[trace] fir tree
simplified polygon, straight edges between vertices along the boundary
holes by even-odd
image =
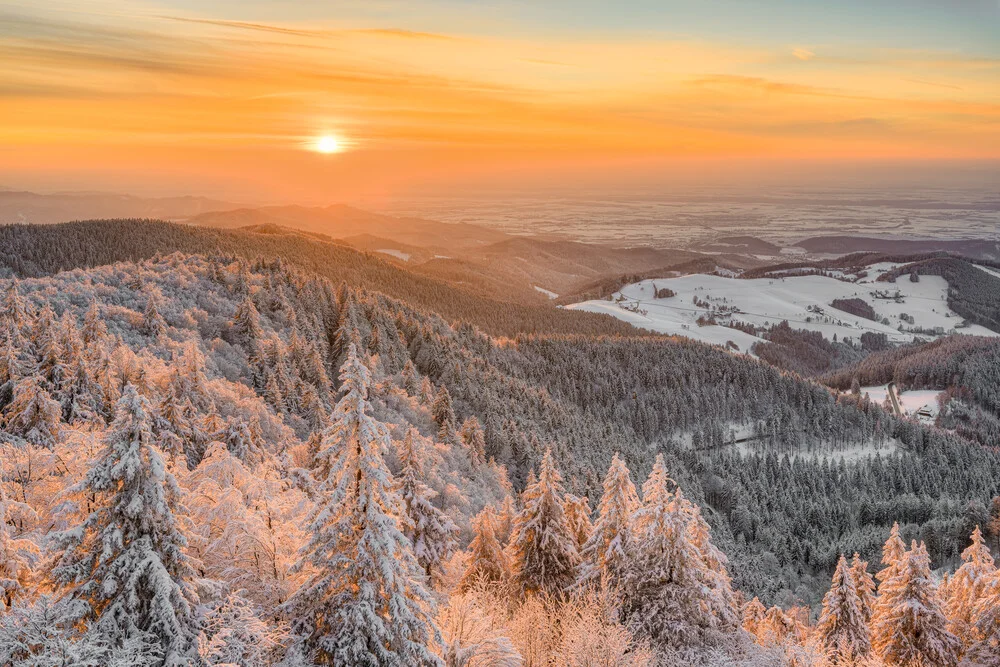
[[[497,517],[492,507],[487,505],[472,521],[473,539],[469,546],[469,556],[466,568],[461,581],[461,591],[468,591],[482,584],[505,583],[509,577],[509,567],[506,554],[497,536]]]
[[[399,483],[399,491],[405,510],[404,534],[410,539],[417,562],[424,571],[429,582],[436,580],[445,560],[452,554],[458,529],[449,517],[430,502],[436,493],[422,482],[422,469],[414,441],[415,429],[410,428],[406,434],[400,448],[400,461],[402,466]]]
[[[151,292],[147,298],[146,305],[143,316],[143,331],[150,337],[157,337],[165,333],[167,326],[166,322],[160,313],[157,301],[158,297]]]
[[[860,558],[859,554],[855,553],[852,560],[851,567],[851,575],[858,598],[861,611],[865,621],[866,625],[870,623],[872,615],[875,598],[875,584],[871,575],[868,571],[868,563]]]
[[[589,539],[593,528],[590,516],[591,513],[588,498],[580,497],[567,493],[564,497],[564,509],[567,523],[574,538],[578,554]]]
[[[883,579],[872,619],[872,647],[885,663],[902,667],[922,667],[929,664],[938,667],[953,667],[957,665],[961,641],[947,630],[947,620],[937,588],[930,571],[929,559],[925,547],[914,543],[911,549],[890,565],[891,575]]]
[[[857,659],[868,655],[871,649],[871,644],[868,629],[852,574],[846,559],[842,554],[839,560],[833,576],[830,590],[824,597],[822,610],[816,629],[817,637],[824,647],[833,664],[853,665]]]
[[[183,550],[185,545],[174,514],[181,492],[153,441],[149,403],[129,384],[118,403],[116,420],[105,438],[105,449],[78,488],[96,498],[95,508],[81,525],[56,537],[61,551],[51,575],[63,587],[68,598],[85,602],[92,631],[120,646],[144,637],[153,637],[163,652],[165,665],[189,665],[194,637],[193,605],[197,600],[189,580],[193,574]]]
[[[575,538],[566,519],[563,507],[563,495],[562,478],[553,461],[551,450],[547,450],[543,457],[538,481],[524,489],[524,508],[517,514],[512,530],[511,545],[515,583],[523,593],[541,592],[556,596],[565,592],[575,581],[579,560]]]
[[[252,350],[264,334],[260,322],[260,316],[252,299],[248,296],[240,304],[235,311],[232,323],[233,330],[239,338],[239,341]]]
[[[742,628],[753,635],[755,639],[759,636],[766,612],[766,609],[756,595],[744,607],[742,615]]]
[[[639,506],[639,499],[628,469],[616,452],[603,481],[603,492],[598,509],[598,516],[589,539],[582,549],[583,564],[581,568],[581,583],[595,582],[602,578],[612,584],[617,584],[628,557],[631,534],[631,518]]]
[[[393,488],[394,484],[381,453],[391,445],[387,427],[369,416],[368,390],[371,374],[358,357],[357,348],[352,343],[340,377],[345,394],[334,410],[333,423],[324,436],[318,456],[329,461],[330,476],[320,484],[320,501],[309,517],[310,540],[304,549],[299,567],[311,566],[314,572],[285,606],[307,653],[317,664],[397,667],[440,664],[440,660],[429,652],[428,643],[437,632],[429,613],[431,601],[418,575],[418,567],[408,540],[400,530],[401,503]]]
[[[989,549],[985,544],[980,528],[976,526],[971,536],[971,544],[962,553],[963,564],[949,580],[945,593],[945,608],[949,620],[948,627],[949,631],[960,639],[966,648],[977,642],[975,623],[978,603],[984,596],[989,580],[996,575],[997,569]]]
[[[469,453],[473,463],[478,465],[486,462],[486,447],[484,431],[479,421],[474,415],[463,421],[460,431],[461,442]]]
[[[16,599],[24,593],[32,573],[32,563],[39,554],[39,549],[31,540],[15,537],[9,522],[9,507],[13,504],[6,496],[2,484],[0,484],[0,612],[10,609]],[[31,510],[26,505],[21,508]]]
[[[704,640],[706,632],[725,629],[735,622],[735,612],[732,606],[732,592],[728,588],[728,577],[721,578],[711,561],[719,557],[710,556],[699,547],[699,538],[692,522],[694,511],[679,489],[674,494],[669,491],[669,480],[663,458],[660,453],[643,488],[642,506],[635,512],[632,521],[634,539],[622,581],[625,618],[635,631],[655,641],[679,646],[696,644]],[[720,587],[714,589],[708,584],[710,580]]]
[[[431,406],[431,413],[433,421],[439,428],[439,434],[438,439],[444,442],[451,442],[445,438],[452,438],[456,430],[456,417],[453,409],[451,396],[446,386],[442,385],[438,390]],[[443,438],[441,434],[446,434]]]
[[[12,433],[22,436],[31,443],[49,448],[53,448],[61,432],[60,422],[61,410],[59,403],[53,400],[45,389],[40,386],[36,376],[28,376],[18,382],[14,390],[14,399],[7,407],[5,421],[7,429]]]

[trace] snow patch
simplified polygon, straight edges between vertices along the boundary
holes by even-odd
[[[411,255],[395,249],[376,249],[376,252],[386,254],[397,258],[403,261],[410,261]]]
[[[533,284],[533,288],[537,291],[545,295],[550,299],[556,299],[559,295],[556,293]]]

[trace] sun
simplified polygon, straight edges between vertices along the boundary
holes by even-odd
[[[331,154],[341,152],[344,148],[343,141],[338,137],[331,135],[324,135],[318,139],[315,145],[315,150],[324,154]]]

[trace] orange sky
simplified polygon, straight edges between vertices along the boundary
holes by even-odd
[[[54,2],[42,13],[28,5],[0,6],[0,186],[189,192],[271,200],[334,200],[521,175],[528,182],[543,175],[626,170],[641,173],[663,163],[682,168],[685,160],[829,160],[841,165],[859,160],[1000,159],[1000,61],[990,53],[900,45],[797,43],[777,37],[657,33],[626,27],[602,29],[599,20],[575,30],[520,29],[505,18],[498,29],[485,29],[489,16],[466,22],[440,19],[440,32],[396,27],[391,14],[374,18],[334,12],[329,16],[260,21],[241,18],[238,5],[221,4],[218,11],[142,3],[95,2],[82,5]],[[324,133],[341,137],[349,150],[324,156],[311,149]]]

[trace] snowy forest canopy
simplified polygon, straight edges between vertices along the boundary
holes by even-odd
[[[980,442],[988,417],[953,432],[901,420],[856,393],[838,393],[750,358],[664,337],[572,335],[490,336],[469,323],[451,325],[429,309],[293,268],[285,261],[175,254],[146,261],[66,270],[53,276],[4,281],[0,316],[0,665],[270,664],[451,665],[859,664],[912,665],[996,664],[1000,633],[1000,581],[989,553],[1000,532],[1000,456]],[[951,349],[904,362],[888,353],[846,375],[891,373],[916,385],[935,382],[927,368],[958,352]],[[991,413],[990,362],[968,364],[968,409]],[[956,572],[941,582],[931,569]]]

